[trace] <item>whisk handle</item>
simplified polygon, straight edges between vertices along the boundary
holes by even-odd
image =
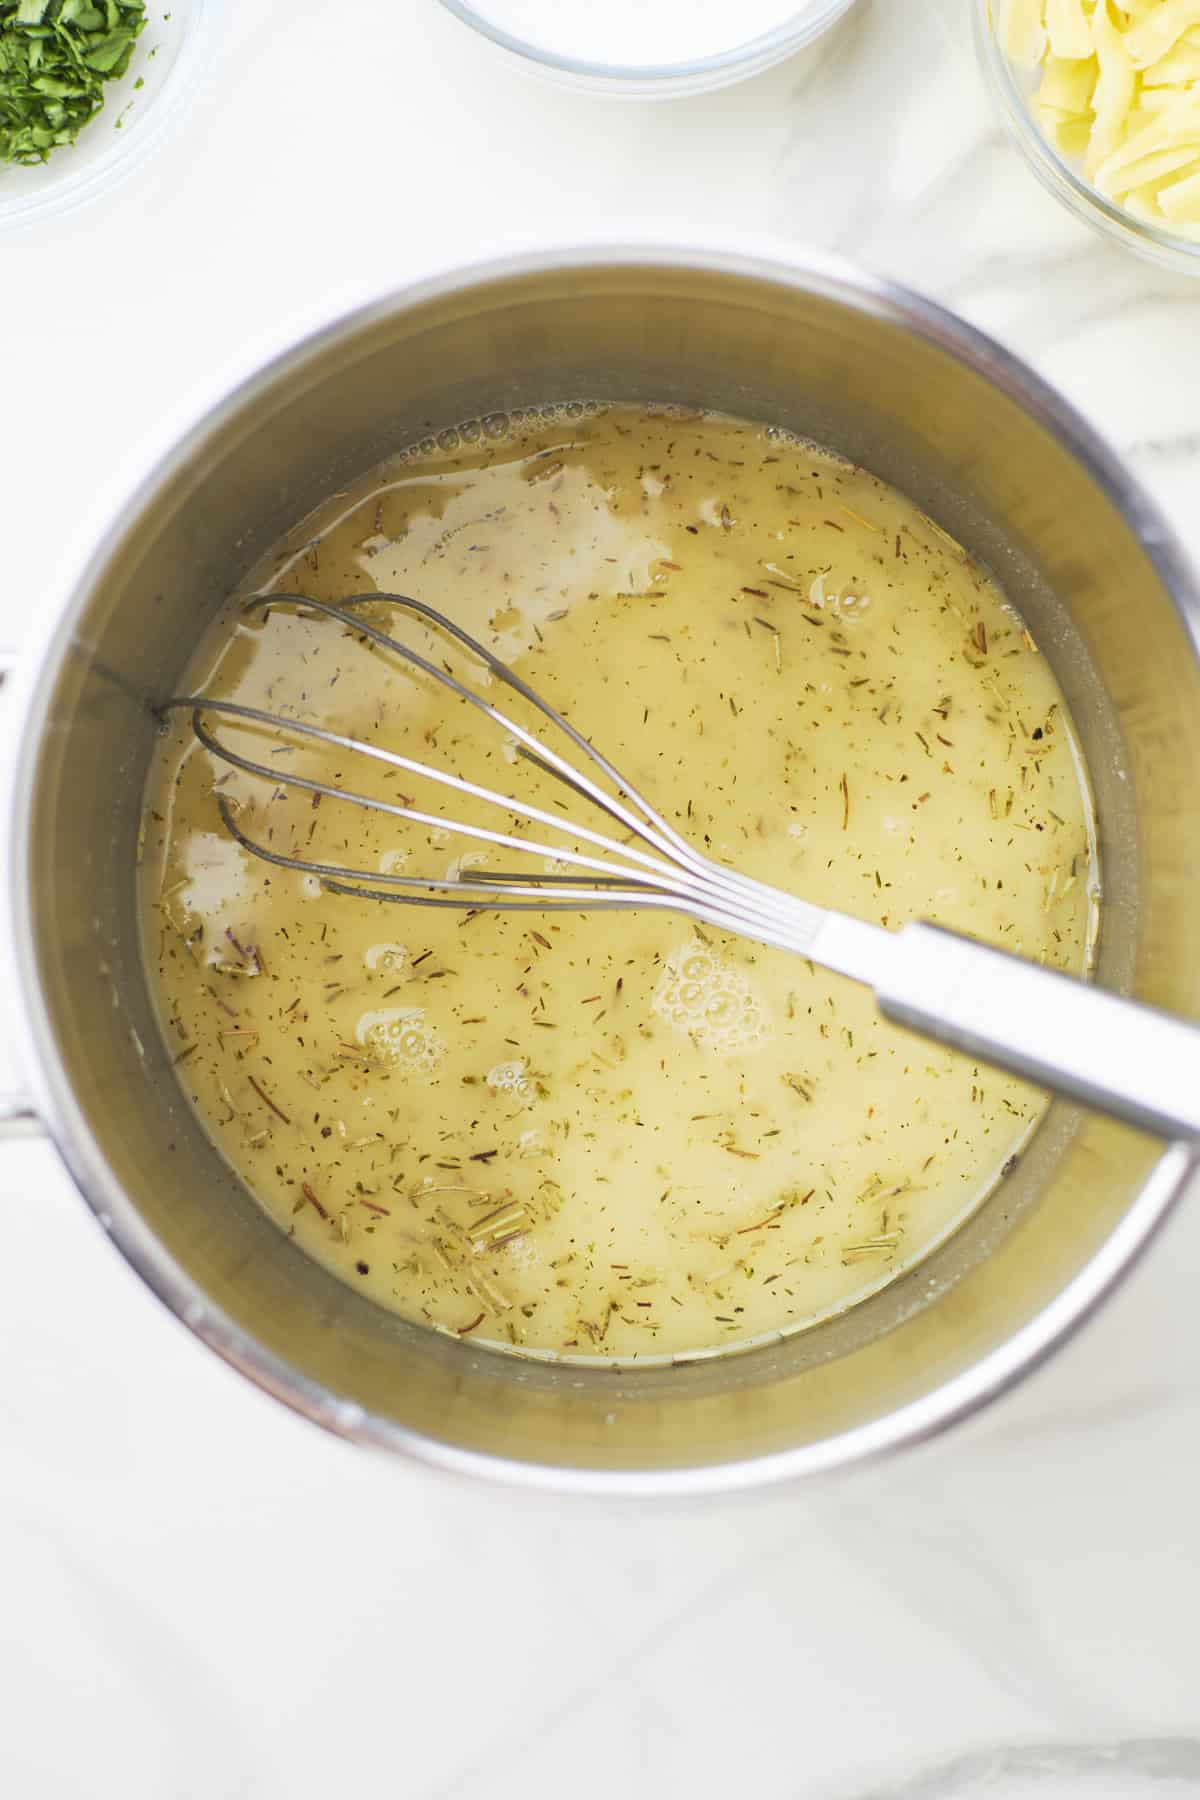
[[[1169,1139],[1200,1139],[1200,1026],[1115,994],[1077,978],[1030,963],[939,927],[917,922],[898,932],[893,955],[874,971],[873,984],[882,1011],[891,1020],[1154,1134]]]

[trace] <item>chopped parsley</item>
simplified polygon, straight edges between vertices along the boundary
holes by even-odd
[[[138,37],[146,24],[145,0],[0,0],[0,162],[28,165],[44,163],[54,149],[70,143],[103,106],[105,83],[125,74]]]

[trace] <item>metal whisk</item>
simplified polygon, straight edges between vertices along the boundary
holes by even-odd
[[[930,924],[912,923],[895,932],[824,909],[720,865],[693,848],[577,729],[486,647],[440,612],[409,596],[374,592],[345,598],[336,605],[297,594],[271,593],[247,602],[247,613],[285,607],[333,619],[443,685],[506,735],[515,748],[514,775],[523,761],[551,777],[621,830],[619,837],[423,762],[309,722],[198,694],[171,698],[162,709],[190,708],[196,737],[214,757],[277,788],[298,789],[564,867],[570,874],[539,869],[473,870],[440,879],[359,869],[283,854],[247,835],[225,795],[216,796],[223,824],[242,847],[268,863],[318,877],[329,892],[370,900],[449,908],[547,912],[658,908],[798,954],[872,988],[885,1017],[1139,1127],[1172,1138],[1200,1138],[1200,1027]],[[554,835],[549,842],[427,813],[404,800],[385,800],[255,760],[223,742],[205,720],[212,716],[335,748],[427,780]],[[565,747],[556,750],[441,666],[359,616],[354,609],[385,604],[408,614],[447,637],[541,715]]]

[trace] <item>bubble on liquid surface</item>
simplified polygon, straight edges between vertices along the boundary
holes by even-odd
[[[763,1047],[773,1034],[769,1013],[748,977],[724,957],[691,939],[676,948],[667,958],[652,1001],[656,1013],[679,1032],[691,1036],[696,1043],[718,1055],[743,1054]]]
[[[837,616],[844,621],[851,622],[863,616],[872,605],[871,596],[864,594],[848,593],[840,597],[834,597],[830,603]]]
[[[830,578],[827,574],[818,574],[811,583],[808,592],[808,604],[820,610],[830,609],[839,620],[851,622],[865,614],[872,604],[871,596],[852,592],[841,594],[827,592],[826,583]]]
[[[495,1093],[510,1093],[522,1098],[529,1097],[532,1091],[525,1064],[523,1060],[511,1060],[494,1066],[488,1071],[485,1079],[488,1087]]]
[[[384,874],[400,873],[409,862],[409,852],[401,848],[393,848],[382,853],[379,859],[379,873]]]
[[[383,942],[370,947],[365,951],[363,960],[366,968],[373,972],[381,971],[389,973],[405,969],[409,960],[409,952],[407,946],[399,942]]]
[[[515,430],[530,429],[597,417],[608,410],[607,403],[591,399],[549,403],[494,412],[483,418],[473,417],[450,424],[433,435],[426,435],[399,452],[394,460],[398,464],[431,456],[437,451],[450,454],[464,444],[475,444],[485,439],[496,440],[505,438]],[[679,417],[695,416],[691,410],[680,407],[654,409]]]
[[[363,1013],[356,1026],[356,1040],[376,1059],[427,1073],[433,1072],[444,1053],[444,1044],[433,1028],[426,1023],[424,1010],[420,1008],[390,1008]]]

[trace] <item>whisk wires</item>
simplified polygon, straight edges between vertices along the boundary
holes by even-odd
[[[358,898],[447,908],[516,911],[571,911],[648,907],[675,911],[803,953],[823,919],[820,910],[721,866],[695,850],[585,736],[487,647],[435,608],[404,594],[370,592],[346,597],[336,604],[297,594],[265,593],[246,602],[247,614],[287,608],[337,622],[443,686],[507,736],[516,758],[552,778],[622,829],[620,838],[571,818],[559,817],[525,798],[471,781],[432,760],[420,760],[307,720],[205,695],[174,696],[162,710],[190,708],[196,739],[214,758],[280,789],[296,789],[551,864],[549,868],[467,870],[437,879],[396,871],[378,872],[286,854],[259,841],[243,828],[227,796],[216,795],[222,823],[242,848],[270,864],[316,877],[329,892]],[[422,810],[407,794],[390,800],[274,766],[236,749],[218,733],[220,720],[339,750],[425,781],[553,835],[550,842]],[[384,605],[403,612],[447,637],[497,681],[518,695],[565,741],[566,755],[475,691],[451,671],[362,617],[357,609]]]

